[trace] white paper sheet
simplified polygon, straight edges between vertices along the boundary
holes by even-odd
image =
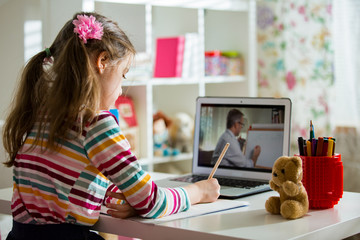
[[[130,220],[146,223],[156,224],[159,223],[176,220],[193,217],[220,212],[236,208],[244,207],[249,205],[249,203],[244,201],[228,200],[223,199],[219,199],[212,203],[204,203],[200,204],[192,205],[188,211],[183,212],[164,217],[157,219],[150,219],[138,217],[127,218]],[[101,210],[101,214],[106,214],[107,208],[103,206]]]

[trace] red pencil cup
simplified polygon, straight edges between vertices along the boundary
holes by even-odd
[[[343,192],[343,165],[341,159],[341,154],[336,154],[333,156],[299,156],[302,160],[303,173],[303,177],[302,182],[307,192],[309,201],[309,209],[322,209],[331,208],[338,203],[338,201],[342,198]]]

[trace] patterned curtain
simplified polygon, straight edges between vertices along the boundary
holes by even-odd
[[[297,136],[309,138],[309,124],[311,119],[314,123],[316,136],[330,136],[331,132],[329,101],[331,97],[331,88],[334,84],[333,66],[334,62],[333,58],[332,29],[332,4],[330,0],[319,0],[315,1],[305,0],[268,0],[266,1],[258,1],[257,10],[258,66],[258,78],[259,96],[266,97],[287,97],[292,100],[291,155],[298,152],[297,147]]]

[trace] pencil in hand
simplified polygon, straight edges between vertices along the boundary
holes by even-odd
[[[211,172],[208,178],[209,179],[211,179],[215,173],[224,156],[230,144],[231,143],[227,143],[224,147],[218,159]]]

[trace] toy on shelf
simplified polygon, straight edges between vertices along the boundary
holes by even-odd
[[[281,214],[284,218],[289,219],[295,219],[299,218],[303,216],[308,212],[309,206],[308,196],[306,190],[302,184],[301,180],[303,175],[302,168],[302,160],[298,157],[289,157],[283,156],[278,158],[275,162],[273,166],[272,174],[272,178],[270,181],[270,187],[279,193],[280,197],[273,196],[268,199],[265,204],[265,207],[267,211],[273,214]]]
[[[130,97],[126,96],[121,96],[116,100],[115,105],[116,109],[118,109],[119,117],[119,124],[120,128],[125,136],[129,142],[132,149],[132,152],[137,156],[139,156],[139,131],[136,114],[133,101]]]
[[[154,152],[154,156],[175,156],[179,154],[179,150],[171,148],[169,145],[169,136],[168,127],[172,124],[172,120],[166,116],[163,112],[159,111],[153,115],[153,130]]]
[[[192,152],[193,142],[194,125],[194,121],[192,117],[189,115],[183,112],[178,112],[174,117],[172,123],[169,128],[169,138],[170,146],[175,149],[177,149],[181,152],[186,153]]]

